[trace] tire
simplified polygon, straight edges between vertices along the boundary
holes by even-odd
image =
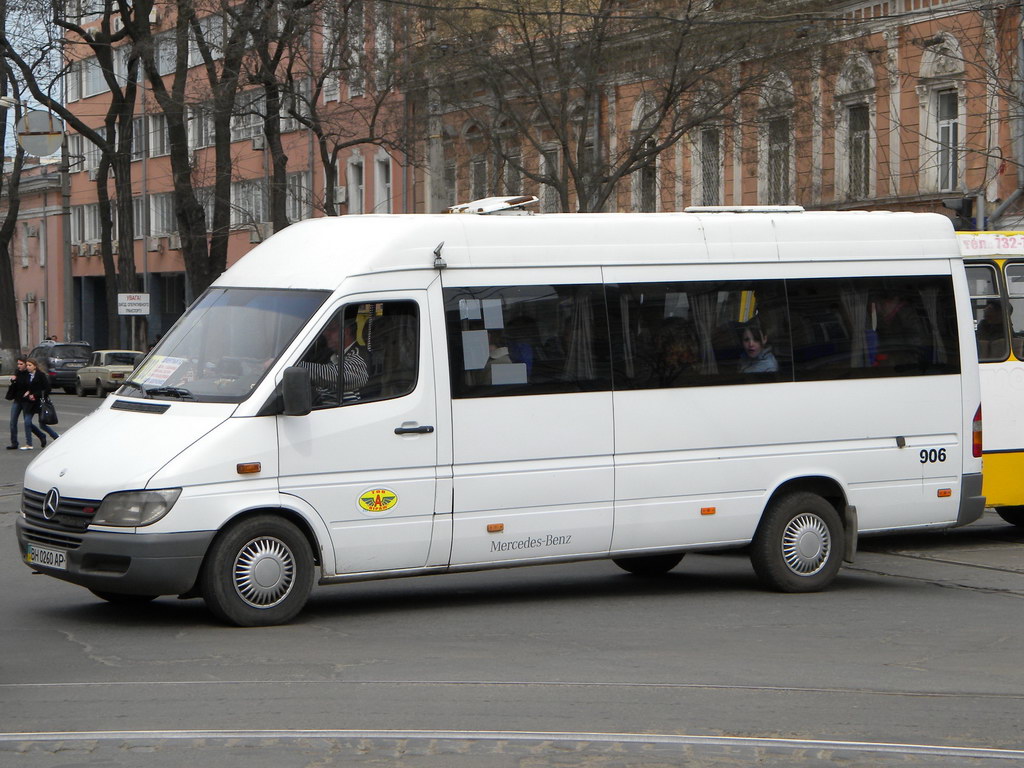
[[[1024,506],[1009,506],[1005,507],[998,507],[994,509],[1000,517],[1006,522],[1019,527],[1024,527]]]
[[[112,592],[90,589],[94,595],[110,603],[120,605],[142,605],[150,602],[156,599],[157,595],[141,595]]]
[[[822,590],[833,581],[841,566],[844,553],[844,535],[842,522],[835,508],[823,498],[811,492],[796,492],[781,497],[771,503],[763,516],[752,544],[750,556],[755,573],[766,586],[781,592],[810,592]]]
[[[84,397],[88,394],[82,384],[81,380],[76,380],[75,393],[78,397]]]
[[[96,384],[95,391],[96,395],[101,398],[105,398],[106,394],[101,382],[98,378],[95,383]]]
[[[613,558],[613,562],[619,567],[632,574],[644,577],[650,577],[663,575],[675,567],[683,559],[684,553],[668,553],[670,554],[647,555]]]
[[[200,591],[209,609],[221,620],[239,626],[266,626],[285,623],[295,617],[303,608],[313,584],[314,564],[309,542],[296,526],[276,515],[258,515],[244,520],[224,530],[215,538],[205,559],[200,578]]]
[[[63,387],[62,388],[64,393],[69,395],[75,393],[75,387],[71,386],[65,386]]]

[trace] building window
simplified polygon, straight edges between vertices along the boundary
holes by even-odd
[[[541,156],[541,174],[549,178],[555,183],[542,183],[541,188],[541,210],[545,213],[553,213],[559,211],[559,192],[556,185],[559,179],[559,154],[557,149],[543,149]]]
[[[636,177],[639,187],[636,204],[640,212],[655,212],[657,208],[657,156],[655,152],[656,143],[652,138],[644,143],[644,149],[648,157],[646,164],[637,173]]]
[[[140,239],[147,234],[147,217],[146,198],[142,196],[138,196],[132,198],[133,214],[133,239]]]
[[[488,170],[486,157],[482,156],[478,156],[471,159],[470,192],[470,199],[475,200],[484,198],[488,196]]]
[[[305,171],[287,174],[286,213],[289,221],[293,222],[309,218],[312,214],[312,200],[311,177],[310,173]]]
[[[958,189],[959,175],[959,113],[957,92],[953,90],[947,90],[936,93],[937,118],[938,168],[939,191],[952,191]]]
[[[790,200],[790,157],[791,151],[790,124],[789,117],[779,116],[769,120],[767,128],[767,195],[766,204],[787,204]]]
[[[865,104],[848,107],[848,155],[849,195],[851,199],[866,199],[869,195],[870,165],[870,127],[869,110]]]
[[[700,180],[700,205],[713,206],[721,204],[721,132],[718,128],[711,127],[700,130]]]
[[[196,149],[212,146],[215,142],[214,109],[209,109],[204,105],[198,105],[190,110],[190,132],[191,148]]]
[[[231,223],[232,227],[242,227],[254,225],[267,220],[266,190],[263,179],[236,182],[231,184],[232,208]]]
[[[90,97],[107,91],[108,89],[104,74],[95,56],[82,60],[83,82],[83,90],[82,95],[85,97]]]
[[[348,193],[348,214],[362,214],[364,211],[364,181],[363,164],[361,160],[353,160],[349,162],[347,171]]]
[[[173,193],[150,194],[150,233],[154,235],[166,235],[177,231],[176,223],[174,197]]]
[[[238,95],[235,104],[235,110],[231,120],[231,140],[236,141],[253,138],[263,134],[264,116],[266,112],[265,103],[265,94],[261,91],[251,90]]]
[[[132,120],[131,155],[131,161],[141,160],[145,156],[147,135],[146,128],[146,119],[143,117],[139,117]]]
[[[522,183],[520,168],[522,162],[521,151],[518,147],[506,147],[504,156],[499,158],[502,169],[501,175],[502,193],[508,195],[521,195]]]
[[[454,205],[458,203],[457,194],[457,183],[456,164],[450,163],[444,167],[444,185],[445,195],[449,205]]]
[[[150,157],[156,157],[170,154],[170,145],[167,127],[166,117],[162,114],[149,116],[149,149]]]
[[[390,156],[384,156],[375,160],[375,169],[374,192],[375,202],[374,213],[392,213],[392,184],[391,161]]]

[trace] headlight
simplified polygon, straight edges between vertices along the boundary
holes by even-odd
[[[114,526],[136,527],[149,525],[159,520],[171,509],[181,492],[180,488],[149,491],[132,491],[112,493],[105,497],[93,518],[93,523]]]

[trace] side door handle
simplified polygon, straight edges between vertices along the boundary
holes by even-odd
[[[403,425],[394,429],[395,435],[414,434],[431,434],[434,430],[434,426],[407,426]]]

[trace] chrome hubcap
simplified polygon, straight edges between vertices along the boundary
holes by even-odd
[[[295,560],[293,552],[284,542],[274,537],[264,536],[248,542],[236,556],[233,568],[233,577],[235,589],[240,598],[249,605],[256,608],[270,608],[284,600],[291,591],[295,578]]]
[[[821,518],[813,514],[805,513],[799,515],[789,522],[783,533],[782,542],[782,550],[783,558],[790,570],[802,576],[810,576],[820,571],[828,560],[832,544],[831,535],[827,526]]]

